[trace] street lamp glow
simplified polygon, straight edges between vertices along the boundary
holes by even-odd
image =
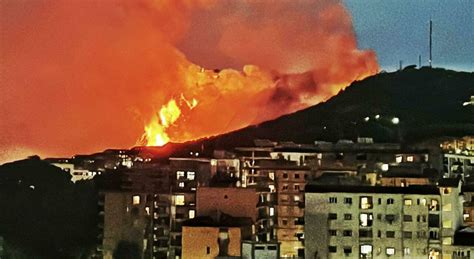
[[[398,117],[393,117],[395,118],[392,118],[391,122],[396,125],[399,124],[400,121]]]
[[[366,122],[368,122],[370,119],[370,117],[365,117],[364,120]]]
[[[378,113],[376,116],[375,114],[375,119],[378,119],[376,120],[380,119],[380,115]]]

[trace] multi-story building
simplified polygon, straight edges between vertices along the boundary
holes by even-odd
[[[369,186],[307,185],[305,196],[305,258],[376,258],[401,257],[424,258],[428,257],[432,259],[441,258],[443,246],[452,246],[454,233],[460,225],[462,221],[461,215],[462,209],[459,202],[460,186],[449,182],[441,182],[439,186],[430,185],[422,186],[410,185],[406,187]]]
[[[276,207],[277,209],[277,227],[276,229],[277,239],[280,244],[280,256],[293,258],[304,255],[304,190],[307,178],[310,173],[310,169],[307,167],[293,166],[274,168],[274,172],[276,179],[276,185],[278,202]]]
[[[472,182],[474,178],[474,136],[467,136],[460,139],[455,139],[451,141],[443,142],[440,146],[443,152],[443,163],[444,173],[443,171],[445,177],[455,177],[459,176],[463,178],[467,182]]]

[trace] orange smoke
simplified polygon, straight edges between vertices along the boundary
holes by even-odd
[[[11,1],[0,1],[0,28],[2,37],[0,91],[0,149],[9,151],[14,149],[37,150],[42,155],[66,156],[109,148],[127,148],[136,143],[138,136],[144,135],[144,144],[160,145],[169,141],[184,141],[225,132],[273,118],[317,103],[326,99],[354,80],[376,73],[379,69],[373,51],[358,50],[350,17],[340,0],[315,1],[260,1],[154,0],[70,1],[65,0]]]

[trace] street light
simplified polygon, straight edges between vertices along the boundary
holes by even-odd
[[[400,121],[398,117],[393,117],[395,118],[392,118],[391,122],[395,125],[399,124]]]

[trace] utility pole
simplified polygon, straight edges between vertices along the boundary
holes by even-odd
[[[432,65],[432,21],[430,18],[429,38],[429,66],[431,69]]]

